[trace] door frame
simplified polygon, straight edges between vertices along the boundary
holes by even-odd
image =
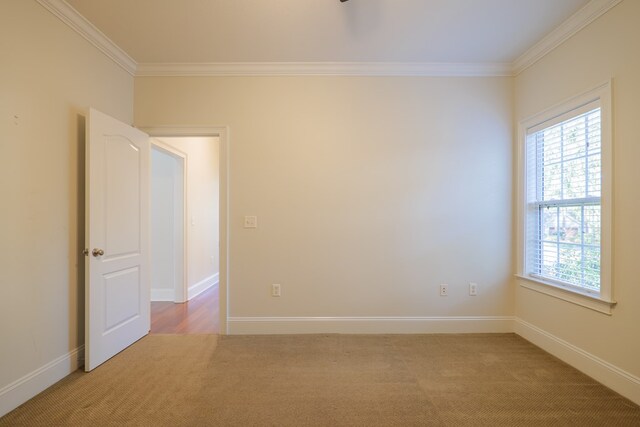
[[[228,126],[151,126],[139,128],[152,138],[173,137],[219,137],[219,260],[219,314],[220,334],[224,335],[228,334],[228,317],[229,283],[228,275],[229,259],[229,175],[229,161],[230,143]]]
[[[182,303],[187,301],[188,291],[188,248],[188,235],[187,231],[188,211],[187,197],[188,187],[187,182],[188,172],[188,158],[187,154],[177,149],[150,135],[150,142],[151,150],[158,150],[175,159],[180,162],[182,175],[182,199],[180,202],[182,205],[182,213],[183,219],[182,224],[182,242],[183,248],[181,256],[182,270],[182,278],[180,283],[174,283],[174,303]],[[151,164],[154,162],[151,159]],[[154,265],[152,260],[151,265]]]

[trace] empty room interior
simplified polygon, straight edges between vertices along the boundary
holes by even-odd
[[[0,253],[0,425],[346,425],[640,425],[640,167],[640,143],[633,126],[640,118],[640,0],[241,0],[0,0],[0,190],[2,195]]]

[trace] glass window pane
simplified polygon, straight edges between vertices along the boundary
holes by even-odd
[[[559,240],[562,242],[580,244],[582,243],[582,231],[581,227],[582,217],[582,208],[579,206],[574,206],[570,207],[563,207],[559,208]]]
[[[545,166],[543,170],[543,176],[541,180],[542,194],[542,200],[561,200],[562,184],[560,179],[561,173],[561,163],[557,163],[549,166]]]
[[[600,250],[595,248],[585,248],[585,252],[584,259],[585,257],[584,278],[584,286],[590,289],[598,291],[600,287]]]
[[[535,245],[527,249],[533,258],[534,264],[532,271],[546,277],[589,289],[599,290],[600,272],[601,210],[599,205],[588,204],[586,198],[599,198],[601,191],[601,155],[600,110],[596,109],[540,131],[528,137],[527,144],[535,144],[535,156],[530,157],[527,165],[528,177],[534,182],[527,182],[528,194],[535,192],[535,200],[542,202],[542,206],[530,208],[529,213],[534,219],[535,231],[531,236]]]
[[[548,241],[556,241],[559,232],[557,219],[558,219],[558,207],[541,207],[542,215],[542,228],[541,232],[543,240]]]
[[[601,197],[601,159],[600,155],[594,155],[588,157],[588,197]]]
[[[542,154],[540,160],[544,165],[561,161],[561,134],[559,125],[546,130],[541,131],[538,139],[541,149],[538,151]]]
[[[586,165],[585,158],[579,158],[563,163],[563,199],[583,198],[586,197],[586,190],[585,186],[586,180]]]
[[[585,132],[585,121],[583,116],[577,119],[569,122],[563,126],[563,157],[567,159],[585,156],[586,151]]]
[[[585,206],[584,211],[584,244],[598,246],[600,245],[601,225],[601,209],[599,205],[595,206]]]
[[[549,243],[546,242],[542,244],[543,249],[540,275],[551,277],[557,277],[557,272],[556,270],[558,258],[558,248],[557,244]]]
[[[588,154],[600,153],[601,149],[601,129],[600,110],[595,110],[595,111],[587,115],[588,140],[589,143]]]
[[[582,273],[581,269],[582,261],[582,252],[580,247],[578,246],[563,244],[559,244],[559,250],[558,277],[559,279],[570,283],[579,285],[581,283]]]

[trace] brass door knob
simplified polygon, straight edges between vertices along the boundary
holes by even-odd
[[[104,255],[104,250],[96,248],[94,250],[93,248],[92,254],[95,258],[96,257]]]

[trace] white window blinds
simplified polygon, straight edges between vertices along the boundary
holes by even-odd
[[[582,291],[600,293],[601,236],[601,198],[602,164],[601,112],[598,100],[527,130],[526,179],[527,184],[526,247],[526,268],[530,275],[578,288]]]

